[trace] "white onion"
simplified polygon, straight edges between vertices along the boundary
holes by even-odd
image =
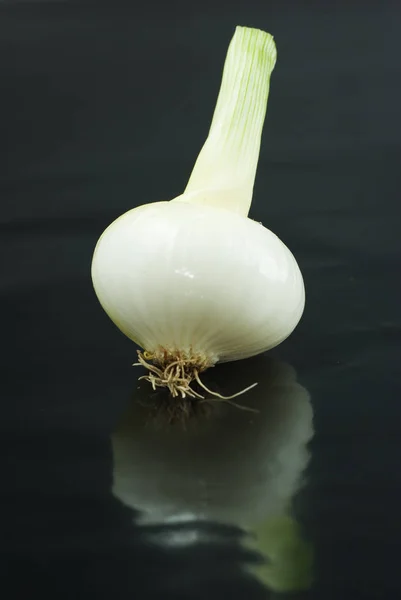
[[[101,305],[120,330],[144,350],[139,361],[150,368],[149,379],[154,387],[166,385],[174,396],[197,395],[190,386],[192,379],[199,381],[199,373],[218,362],[237,360],[261,353],[279,344],[293,331],[302,315],[305,299],[302,275],[292,253],[271,231],[247,217],[251,201],[269,89],[269,81],[276,59],[275,45],[272,36],[258,30],[238,27],[227,55],[220,92],[208,138],[200,153],[185,192],[172,201],[147,204],[129,211],[112,223],[101,236],[95,249],[92,266],[93,285]]]
[[[151,353],[155,353],[158,347],[204,354],[211,357],[213,362],[242,359],[257,354],[275,346],[291,333],[302,314],[304,303],[303,283],[299,269],[290,251],[274,234],[255,221],[221,209],[183,203],[160,202],[133,209],[110,226],[99,240],[92,271],[97,293],[104,309],[124,334]]]

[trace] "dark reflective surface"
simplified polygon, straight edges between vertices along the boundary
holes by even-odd
[[[401,422],[399,365],[400,319],[397,273],[399,262],[400,107],[398,7],[395,3],[354,4],[244,3],[136,7],[123,2],[83,2],[3,2],[0,6],[0,107],[2,164],[0,186],[0,304],[2,311],[0,540],[2,597],[103,598],[312,598],[328,600],[392,599],[401,595],[399,577],[401,481],[399,467]],[[250,25],[273,31],[279,49],[251,215],[275,232],[295,254],[305,277],[307,300],[304,318],[292,337],[266,357],[213,369],[206,381],[227,394],[259,380],[259,387],[237,401],[258,413],[216,403],[183,426],[166,423],[147,387],[137,384],[134,347],[112,325],[98,304],[90,282],[90,261],[97,238],[108,223],[134,205],[174,197],[183,189],[210,122],[228,41],[236,24]]]
[[[256,378],[260,383],[235,406],[223,401],[210,400],[202,407],[204,412],[183,423],[179,421],[172,424],[161,393],[149,394],[149,385],[143,385],[140,393],[136,394],[112,436],[114,467],[113,494],[125,504],[141,510],[143,523],[172,523],[188,519],[204,520],[236,525],[251,534],[248,544],[259,550],[269,564],[260,569],[260,576],[271,589],[291,591],[310,587],[312,577],[312,550],[303,539],[292,510],[292,499],[302,485],[302,475],[310,457],[306,447],[312,436],[312,409],[308,393],[296,380],[295,371],[288,365],[263,356],[234,364],[223,365],[209,372],[207,385],[227,396]],[[180,543],[178,538],[170,543]]]

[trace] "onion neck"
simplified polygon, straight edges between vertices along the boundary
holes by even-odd
[[[251,203],[261,141],[262,130],[266,112],[270,82],[270,77],[276,63],[276,48],[272,35],[254,28],[237,27],[226,56],[220,90],[211,125],[207,139],[196,161],[184,194],[176,199],[201,204],[206,204],[228,209],[244,216],[248,215]]]

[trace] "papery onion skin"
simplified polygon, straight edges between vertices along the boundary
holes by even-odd
[[[224,209],[187,203],[180,201],[147,204],[129,211],[112,223],[101,236],[95,250],[92,265],[92,277],[94,288],[101,305],[120,330],[150,354],[163,347],[171,352],[198,353],[209,357],[211,363],[239,360],[261,353],[277,345],[290,335],[301,318],[305,301],[304,285],[300,270],[293,255],[277,236],[257,222]]]

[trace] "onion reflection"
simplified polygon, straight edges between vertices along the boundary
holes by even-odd
[[[249,360],[220,366],[210,372],[207,384],[225,395],[257,381],[259,385],[238,399],[247,407],[257,411],[242,410],[221,402],[212,402],[210,412],[189,420],[185,428],[179,423],[166,425],[150,416],[148,387],[142,385],[112,436],[114,459],[114,494],[124,503],[143,512],[142,522],[157,523],[190,517],[234,524],[253,532],[256,546],[273,561],[260,574],[274,589],[292,589],[306,586],[309,577],[298,573],[294,580],[294,564],[283,564],[282,555],[293,555],[297,546],[303,562],[310,562],[307,548],[300,541],[297,525],[291,517],[291,500],[302,483],[302,475],[309,459],[307,445],[313,434],[311,405],[308,392],[297,382],[295,370],[287,364],[277,362],[264,355]]]

